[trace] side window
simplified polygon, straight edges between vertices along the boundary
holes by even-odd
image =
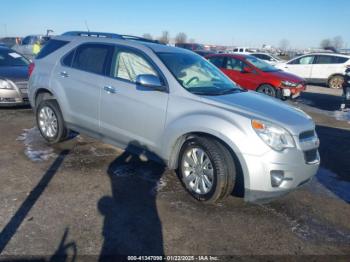
[[[241,48],[240,47],[239,52],[243,52],[243,48]]]
[[[251,55],[257,57],[255,58],[263,59],[261,54],[253,54]]]
[[[337,57],[323,55],[319,55],[316,60],[316,64],[332,64],[337,63],[336,58]]]
[[[156,71],[150,64],[147,60],[140,55],[134,52],[130,51],[120,51],[116,53],[116,54],[113,60],[111,76],[117,78],[124,79],[135,83],[137,75],[148,74],[158,76]]]
[[[306,56],[293,60],[287,64],[299,64],[304,65],[309,64],[313,64],[314,58],[316,57],[312,56]]]
[[[22,41],[22,45],[29,45],[30,43],[31,38],[32,37],[29,36],[25,37]]]
[[[236,48],[232,51],[234,52],[238,52],[238,49]]]
[[[335,63],[340,63],[341,64],[346,62],[350,59],[346,57],[335,57],[337,58],[337,62]]]
[[[71,51],[64,57],[64,59],[62,61],[63,65],[70,67],[72,66],[73,59],[74,57],[75,49]]]
[[[49,40],[41,50],[37,56],[36,55],[36,59],[40,59],[45,57],[50,54],[54,52],[68,43],[67,41],[55,40]]]
[[[233,58],[228,58],[227,61],[226,68],[230,70],[239,71],[239,72],[243,71],[244,63],[240,60]]]
[[[225,57],[210,57],[208,60],[212,63],[217,67],[219,68],[223,68],[224,67],[224,63]]]
[[[336,56],[324,55],[319,55],[317,58],[316,63],[319,64],[338,64],[345,63],[348,59],[348,58]]]
[[[270,56],[266,55],[262,55],[262,59],[267,61],[271,61],[272,60]]]
[[[77,47],[72,67],[81,70],[99,74],[105,74],[105,69],[107,61],[108,55],[114,48],[111,46],[100,44],[85,44]]]

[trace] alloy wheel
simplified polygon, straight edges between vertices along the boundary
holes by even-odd
[[[54,112],[50,107],[46,106],[45,106],[40,109],[38,117],[39,128],[46,137],[51,138],[55,137],[57,135],[58,127],[57,118]]]
[[[185,153],[182,162],[182,167],[181,165],[183,176],[183,180],[187,188],[188,188],[198,194],[202,195],[207,194],[211,190],[213,186],[214,176],[214,171],[212,163],[209,157],[203,149],[197,147],[193,148],[189,148]]]

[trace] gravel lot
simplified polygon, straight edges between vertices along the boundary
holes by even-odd
[[[25,108],[0,109],[1,146],[0,151],[0,259],[16,259],[20,256],[35,256],[49,261],[54,254],[78,256],[81,260],[97,260],[101,255],[112,254],[221,255],[343,255],[350,256],[350,113],[334,112],[340,105],[340,92],[322,87],[309,86],[308,90],[297,101],[289,102],[310,114],[317,123],[317,130],[321,140],[322,167],[314,180],[303,188],[271,203],[262,205],[246,203],[239,197],[232,196],[220,205],[204,205],[193,200],[183,189],[175,173],[156,163],[125,153],[118,149],[83,136],[78,136],[71,140],[53,147],[47,146],[38,133],[31,109]]]

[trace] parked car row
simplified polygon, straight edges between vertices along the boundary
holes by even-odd
[[[270,96],[283,99],[290,98],[294,98],[300,95],[301,92],[305,90],[306,86],[305,80],[292,74],[287,73],[253,56],[249,55],[227,54],[219,54],[217,55],[210,55],[206,58],[215,65],[232,80],[243,88],[263,93]]]

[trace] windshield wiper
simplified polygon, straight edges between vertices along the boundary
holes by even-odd
[[[235,93],[242,92],[246,91],[245,90],[238,88],[234,88],[230,89],[224,90],[218,93],[218,95],[223,95]]]
[[[213,96],[224,95],[234,93],[240,92],[244,92],[246,90],[237,88],[234,88],[230,89],[224,90],[220,92],[209,92],[199,91],[195,91],[191,92],[194,94],[201,95]]]

